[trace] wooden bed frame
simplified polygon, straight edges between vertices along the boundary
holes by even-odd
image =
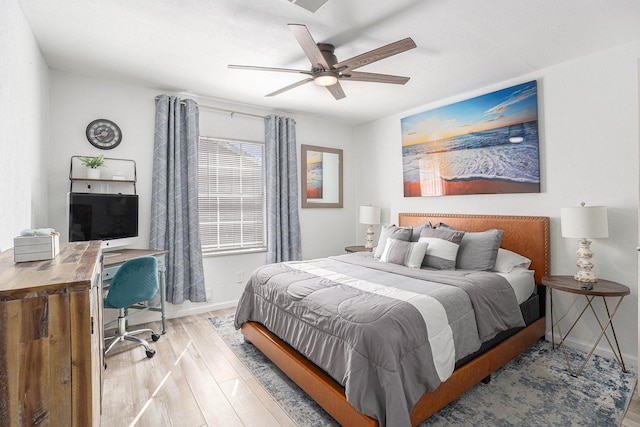
[[[346,400],[344,388],[323,371],[260,324],[253,322],[245,322],[241,329],[243,335],[259,349],[276,365],[343,426],[378,426],[378,421],[359,412]],[[443,222],[456,229],[468,231],[484,231],[496,228],[504,231],[501,247],[514,251],[532,260],[531,269],[535,270],[535,282],[540,285],[542,277],[549,274],[549,217],[541,217],[439,214],[428,214],[400,213],[399,218],[399,226],[417,226],[429,221],[434,225],[439,222]],[[545,330],[545,313],[544,298],[541,298],[541,317],[506,340],[457,369],[448,380],[441,384],[437,390],[425,393],[411,411],[411,423],[415,426],[451,402],[544,336]]]

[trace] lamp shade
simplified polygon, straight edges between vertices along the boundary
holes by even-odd
[[[374,206],[360,206],[360,210],[359,221],[361,224],[374,225],[380,223],[380,207]]]
[[[561,209],[561,222],[562,236],[568,238],[609,238],[608,229],[607,210],[605,206],[579,206],[577,207],[569,207]]]

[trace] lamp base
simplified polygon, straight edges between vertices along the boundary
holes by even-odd
[[[578,271],[574,276],[574,280],[585,283],[595,283],[599,280],[598,279],[593,272],[588,272]]]
[[[373,227],[372,225],[368,225],[367,229],[366,242],[364,247],[368,250],[372,250],[373,248],[373,244],[374,234]]]
[[[591,261],[593,257],[593,253],[590,248],[591,240],[583,239],[579,241],[579,247],[576,253],[578,259],[576,263],[580,270],[573,276],[576,281],[587,283],[596,283],[598,280],[595,274],[592,270],[594,265]]]

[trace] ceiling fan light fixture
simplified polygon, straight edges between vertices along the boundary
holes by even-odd
[[[338,79],[336,75],[334,73],[328,72],[323,72],[314,76],[314,82],[316,85],[323,86],[331,86],[337,83]]]
[[[339,82],[343,80],[397,84],[406,84],[410,77],[353,71],[356,69],[395,55],[416,47],[415,42],[409,37],[364,53],[343,61],[339,62],[334,54],[335,46],[328,43],[316,43],[306,26],[301,24],[287,24],[290,30],[311,64],[311,70],[306,70],[239,65],[228,65],[229,68],[293,73],[307,75],[305,79],[289,85],[264,96],[271,97],[313,81],[316,85],[326,87],[331,94],[338,101],[346,96]],[[329,0],[288,0],[295,3],[308,2],[325,2]]]

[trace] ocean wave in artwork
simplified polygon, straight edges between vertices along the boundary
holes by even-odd
[[[538,152],[537,145],[522,144],[517,147],[513,146],[503,146],[473,149],[461,150],[444,154],[440,153],[431,155],[429,159],[433,164],[433,169],[440,179],[449,180],[480,179],[498,179],[529,183],[539,183]],[[404,157],[404,181],[420,181],[420,164],[423,156]]]
[[[519,147],[511,146],[493,147],[477,150],[466,150],[469,152],[453,153],[447,159],[446,166],[440,173],[441,178],[447,180],[485,178],[483,179],[505,179],[518,182],[539,183],[538,153],[537,146],[525,145]]]
[[[498,179],[516,182],[536,184],[540,182],[539,171],[539,157],[537,133],[529,131],[520,143],[504,142],[505,138],[496,138],[496,134],[503,129],[472,135],[466,135],[439,141],[435,143],[421,144],[403,147],[403,169],[405,182],[421,182],[421,174],[429,173],[440,179],[448,181],[479,179]]]

